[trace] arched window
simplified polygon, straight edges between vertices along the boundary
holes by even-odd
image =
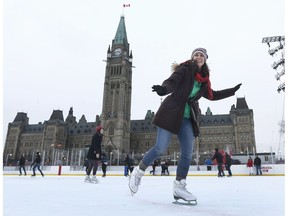
[[[114,135],[114,126],[112,125],[109,126],[108,134],[110,135]]]

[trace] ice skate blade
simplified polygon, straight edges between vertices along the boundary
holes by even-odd
[[[129,176],[129,179],[128,186],[130,190],[132,196],[134,196],[137,192],[136,190],[136,192],[133,190],[132,189],[130,186],[130,182],[131,176]]]
[[[85,183],[98,184],[99,184],[99,182],[89,181],[84,181]]]
[[[174,204],[187,205],[197,205],[197,199],[193,200],[186,200],[182,198],[178,197],[174,195],[174,197],[175,201],[173,202]]]
[[[185,205],[192,206],[197,205],[197,200],[185,201],[186,200],[180,201],[176,200],[172,203],[174,204],[181,205]]]
[[[128,185],[132,196],[133,196],[138,192],[133,191],[130,186],[131,185]]]

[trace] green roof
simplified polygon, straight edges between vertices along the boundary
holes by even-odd
[[[113,41],[113,44],[127,44],[128,42],[127,35],[126,31],[125,22],[124,16],[121,16],[121,17],[117,30],[115,37]]]

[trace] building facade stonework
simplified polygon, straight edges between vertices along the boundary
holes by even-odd
[[[155,144],[157,132],[157,127],[151,123],[154,116],[154,111],[148,110],[143,120],[131,120],[132,69],[133,67],[132,63],[133,57],[128,42],[124,17],[122,16],[119,23],[112,45],[108,47],[107,54],[103,95],[102,114],[95,116],[95,121],[88,123],[84,115],[77,122],[73,112],[73,108],[71,107],[65,121],[62,110],[53,110],[49,120],[35,124],[29,124],[29,118],[25,112],[18,112],[13,122],[9,123],[8,128],[3,155],[3,162],[7,164],[19,159],[22,154],[25,155],[27,160],[31,161],[37,152],[41,152],[44,159],[44,163],[48,164],[63,163],[69,165],[84,163],[87,146],[89,146],[97,125],[101,124],[105,128],[103,143],[102,141],[103,149],[110,158],[118,154],[118,165],[127,153],[136,156],[141,157]],[[251,152],[253,148],[256,152],[253,110],[248,107],[245,98],[237,98],[236,105],[232,105],[229,114],[213,115],[209,107],[204,115],[201,112],[200,121],[200,136],[196,140],[194,149],[195,153],[194,157],[198,157],[200,162],[207,156],[212,154],[213,150],[217,147],[234,153]],[[167,151],[167,155],[176,159],[179,152],[179,142],[175,134]]]

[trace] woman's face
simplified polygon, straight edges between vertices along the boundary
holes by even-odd
[[[199,52],[196,52],[194,55],[192,60],[197,62],[198,67],[200,68],[204,65],[205,61],[205,58],[203,54]]]

